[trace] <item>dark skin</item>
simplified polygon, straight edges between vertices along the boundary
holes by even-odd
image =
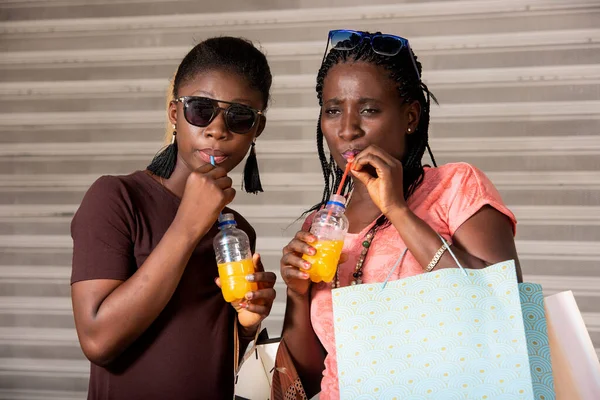
[[[338,64],[330,69],[324,81],[321,127],[329,148],[338,166],[344,170],[347,162],[343,155],[350,150],[358,151],[351,171],[355,190],[346,211],[351,233],[360,232],[382,214],[387,217],[419,264],[425,269],[442,244],[435,231],[409,209],[404,198],[402,181],[403,175],[401,160],[405,153],[405,136],[414,133],[419,121],[420,107],[418,102],[406,103],[399,96],[396,86],[382,67],[362,62]],[[309,397],[319,392],[326,353],[312,327],[310,319],[310,281],[306,272],[311,265],[302,259],[302,254],[315,254],[315,249],[309,245],[317,240],[308,232],[300,231],[284,249],[280,265],[282,277],[287,285],[288,300],[282,336],[286,341],[304,386]],[[452,250],[465,268],[480,269],[508,259],[515,259],[518,278],[521,282],[521,272],[516,251],[511,222],[508,217],[491,207],[485,206],[458,228],[452,238]],[[436,269],[458,267],[447,251],[437,264]],[[346,259],[343,254],[340,263]]]
[[[77,332],[83,350],[88,359],[98,365],[105,366],[117,357],[141,335],[156,319],[170,300],[178,285],[190,257],[199,242],[211,228],[226,205],[233,200],[235,193],[227,173],[240,163],[248,151],[253,140],[261,134],[266,122],[263,117],[248,134],[241,135],[227,131],[222,111],[205,129],[191,125],[183,117],[183,104],[172,102],[168,110],[169,121],[177,127],[178,156],[175,170],[169,179],[154,178],[182,200],[176,217],[156,247],[147,259],[127,281],[103,279],[83,281],[72,284],[72,301]],[[257,109],[264,109],[260,92],[250,87],[242,76],[218,71],[208,71],[196,76],[194,80],[184,83],[179,89],[179,96],[199,95],[221,100],[241,103]],[[237,311],[241,337],[253,336],[259,325],[269,314],[275,297],[274,284],[277,276],[273,273],[264,271],[259,254],[253,256],[256,271],[252,280],[258,283],[259,290],[247,293],[245,301],[232,304]],[[208,148],[217,149],[227,156],[216,168],[198,157],[199,150]],[[215,278],[215,284],[220,286],[219,280]]]

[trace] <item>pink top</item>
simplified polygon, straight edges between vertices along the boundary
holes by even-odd
[[[450,242],[452,236],[459,227],[485,205],[490,205],[510,218],[515,231],[516,220],[513,214],[504,204],[499,193],[491,182],[480,170],[466,163],[454,163],[435,168],[426,168],[424,180],[408,201],[409,208],[437,232]],[[325,361],[320,400],[339,400],[339,393],[331,295],[331,285],[322,282],[313,286],[311,305],[311,322],[316,333],[328,354]],[[372,242],[363,267],[363,283],[383,282],[406,246],[395,228],[390,227],[377,232]],[[343,252],[348,254],[349,260],[338,266],[340,286],[348,286],[352,280],[352,274],[361,251],[364,238],[374,222],[357,234],[348,234],[345,239]],[[389,280],[401,279],[422,273],[423,269],[409,251],[402,262]],[[304,228],[309,227],[312,220],[312,215],[305,220]]]

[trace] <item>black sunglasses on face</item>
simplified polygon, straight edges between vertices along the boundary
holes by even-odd
[[[195,96],[186,96],[175,99],[174,102],[182,102],[186,121],[192,125],[200,127],[207,127],[216,117],[220,111],[224,111],[224,118],[227,129],[232,132],[240,134],[244,134],[250,132],[255,126],[263,112],[242,104],[213,99],[205,97]],[[225,108],[219,107],[219,103],[229,104],[229,107]]]
[[[407,49],[417,77],[420,81],[420,75],[414,58],[408,40],[402,37],[388,34],[370,34],[365,32],[359,31],[341,29],[339,30],[332,30],[329,32],[327,45],[323,59],[323,62],[327,56],[330,44],[332,49],[344,51],[348,51],[354,49],[364,40],[369,40],[371,47],[375,53],[386,56],[397,56],[403,48]]]

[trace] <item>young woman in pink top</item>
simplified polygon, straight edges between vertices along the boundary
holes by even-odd
[[[307,272],[311,265],[301,259],[303,254],[314,254],[314,237],[308,233],[313,215],[308,216],[301,230],[283,250],[281,274],[287,285],[287,307],[282,337],[300,379],[309,397],[321,391],[320,400],[339,399],[331,297],[331,287],[384,281],[400,254],[407,248],[409,252],[391,279],[401,279],[435,269],[455,268],[456,264],[442,246],[438,233],[448,241],[463,266],[478,269],[509,259],[515,259],[520,276],[514,238],[516,220],[489,179],[478,169],[466,163],[447,164],[439,167],[423,166],[422,159],[428,144],[431,94],[421,79],[421,67],[406,39],[395,36],[343,30],[330,32],[327,51],[317,77],[317,92],[321,110],[317,131],[317,147],[325,179],[323,199],[311,209],[318,210],[336,188],[349,157],[355,156],[350,180],[343,190],[349,197],[346,214],[351,224],[334,284],[311,284]],[[330,151],[329,160],[324,150],[323,137]]]

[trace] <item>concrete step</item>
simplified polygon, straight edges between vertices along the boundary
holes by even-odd
[[[85,158],[80,156],[50,157],[5,157],[0,160],[0,174],[61,174],[75,171],[96,174],[106,173],[111,174],[127,174],[133,171],[143,169],[149,164],[154,153],[148,156],[135,156],[125,159],[114,156],[104,156]],[[579,170],[600,171],[600,158],[593,154],[576,155],[566,154],[556,151],[557,155],[541,154],[530,154],[524,158],[517,154],[488,156],[475,154],[470,154],[438,152],[434,147],[434,154],[438,165],[454,162],[467,162],[487,172],[500,171],[575,171]],[[288,172],[293,173],[320,173],[321,167],[315,154],[291,155],[287,161],[282,155],[261,154],[259,160],[261,173],[277,172],[282,173]],[[242,162],[234,171],[240,171],[244,168]],[[428,156],[423,162],[430,164]],[[159,146],[155,146],[155,152],[159,150]]]
[[[484,103],[493,103],[519,101],[539,102],[544,101],[588,101],[600,98],[600,82],[585,81],[579,84],[565,84],[559,81],[555,84],[547,82],[542,86],[537,83],[530,84],[526,83],[496,87],[481,85],[469,87],[448,89],[429,87],[432,92],[441,104]],[[0,100],[0,108],[4,114],[10,112],[18,116],[22,113],[30,113],[43,110],[44,112],[103,111],[117,112],[124,110],[138,111],[145,110],[162,110],[165,105],[165,92],[152,96],[143,93],[127,95],[119,97],[100,97],[94,98],[92,93],[88,98],[73,97],[66,99],[57,99],[45,98],[37,100],[32,96]],[[271,108],[318,107],[313,81],[311,87],[298,89],[294,92],[283,93],[276,89],[272,93]]]
[[[474,68],[454,70],[430,70],[422,79],[432,90],[446,90],[471,88],[536,87],[574,85],[594,85],[600,81],[600,64],[567,65],[501,68]],[[163,98],[170,80],[164,77],[153,79],[121,79],[76,81],[72,80],[56,82],[52,81],[6,82],[0,83],[0,100],[5,101],[11,100],[84,99],[128,99],[140,96]],[[275,94],[296,94],[310,91],[314,92],[317,71],[308,74],[286,75],[274,75],[272,89]]]
[[[600,226],[600,207],[566,206],[509,206],[519,220],[519,224],[543,226],[547,225],[584,226]],[[0,205],[0,223],[5,224],[13,223],[17,221],[30,221],[42,224],[49,220],[54,221],[59,218],[63,221],[70,220],[79,206],[78,204],[42,205],[31,205],[13,204],[11,205]],[[239,204],[234,208],[243,215],[253,224],[289,223],[299,217],[306,209],[306,205],[283,205],[267,207]]]
[[[567,112],[556,110],[556,118],[534,115],[527,121],[525,117],[502,120],[489,117],[487,121],[470,120],[464,121],[448,119],[440,123],[434,121],[430,128],[430,138],[452,138],[461,139],[466,142],[485,138],[504,137],[509,133],[510,137],[548,136],[571,137],[593,135],[600,131],[600,119],[577,115],[570,116]],[[94,124],[78,123],[50,123],[46,126],[39,124],[32,126],[12,124],[9,128],[0,124],[0,149],[6,143],[33,143],[38,144],[49,143],[90,142],[94,143],[109,142],[155,142],[158,150],[165,134],[165,125],[161,123],[146,123],[139,121],[133,125],[99,119],[94,123],[103,123],[96,127]],[[269,116],[267,125],[260,140],[258,150],[260,155],[261,140],[297,140],[301,139],[314,140],[316,123],[292,121],[274,121]],[[439,107],[433,106],[434,120]]]
[[[89,369],[89,363],[83,360],[28,358],[0,358],[0,380],[4,384],[0,392],[0,399],[23,400],[52,400],[56,399],[67,400],[83,398]],[[596,337],[598,330],[597,322],[600,318],[596,313],[582,313],[591,337]],[[58,387],[60,390],[49,390],[49,387]],[[600,348],[596,347],[597,354],[600,354]],[[19,387],[26,387],[29,389],[23,389]]]
[[[21,296],[25,295],[39,297],[70,297],[70,284],[71,268],[62,266],[23,266],[25,265],[12,266],[0,265],[0,292],[5,296]]]
[[[3,400],[83,400],[87,399],[87,391],[68,391],[46,390],[13,389],[0,389],[0,399]]]
[[[600,170],[600,136],[561,137],[557,136],[541,137],[518,137],[480,138],[471,142],[458,138],[432,138],[430,143],[438,164],[460,161],[468,162],[486,171],[539,171]],[[81,142],[79,143],[44,143],[33,146],[28,143],[5,144],[0,151],[0,174],[68,174],[73,171],[95,173],[125,174],[135,170],[145,168],[162,144],[154,142],[105,142],[99,143]],[[315,154],[316,147],[313,140],[273,140],[266,137],[259,142],[260,167],[263,172],[318,173],[321,169]],[[244,165],[240,165],[235,171],[240,172]]]
[[[27,314],[33,312],[37,312],[49,315],[62,315],[66,313],[72,314],[71,298],[63,296],[57,297],[47,297],[7,296],[0,296],[0,312],[5,313],[18,313]]]
[[[22,265],[18,266],[10,266],[0,265],[0,283],[26,283],[42,285],[68,285],[71,272],[71,266],[49,266],[45,265],[29,266]],[[577,276],[538,275],[526,273],[523,281],[538,283],[544,287],[544,295],[548,296],[563,291],[570,290],[574,292],[575,296],[588,297],[600,297],[600,291],[596,289],[600,286],[600,274],[596,277],[590,276],[583,277]],[[55,296],[47,296],[30,293],[22,292],[20,297],[25,296],[35,299],[49,297],[53,299],[62,298],[68,298],[70,294]],[[21,339],[30,340],[29,336],[36,334],[45,334],[43,329],[39,331],[35,329],[23,328],[27,335]],[[20,338],[19,334],[11,338],[5,334],[4,328],[0,327],[0,342],[6,339]],[[279,278],[276,288],[280,291],[286,289],[283,281]],[[268,264],[267,269],[279,274],[278,267]],[[50,329],[57,335],[67,332],[62,330]],[[58,305],[71,309],[66,305],[61,303]],[[73,341],[78,339],[73,335]],[[72,329],[66,329],[71,333]]]
[[[82,364],[87,363],[82,355],[77,338],[75,329],[63,329],[8,327],[4,327],[0,329],[4,337],[0,343],[1,346],[10,344],[21,349],[22,357],[0,358],[0,377],[3,371],[2,360],[12,359],[16,360],[16,370],[25,370],[26,366],[17,364],[21,359],[39,359],[41,363],[50,363],[54,361],[69,361],[68,365],[79,365],[78,360]],[[279,337],[285,306],[284,295],[274,303],[271,314],[265,321],[264,325],[268,329],[270,337]],[[600,313],[581,311],[589,333],[597,348],[600,338]],[[57,358],[42,357],[38,355],[43,346],[60,347],[64,350],[74,354],[79,352],[79,356],[72,358],[57,357]],[[556,289],[544,289],[544,294],[549,295],[563,290],[566,285],[559,287],[548,285]],[[545,280],[542,278],[540,283],[553,282],[553,278]],[[582,297],[577,297],[578,306],[582,309],[581,302]],[[279,293],[283,292],[283,285],[278,285]],[[597,294],[589,299],[597,301]],[[576,282],[568,282],[574,284]]]
[[[520,221],[525,224],[572,225],[600,225],[600,207],[566,206],[545,207],[541,206],[516,206],[510,206]],[[78,204],[45,205],[14,205],[0,205],[0,222],[7,222],[7,219],[14,218],[26,219],[31,218],[71,218],[79,206]],[[254,223],[263,223],[272,221],[285,222],[298,217],[305,209],[304,205],[286,205],[266,207],[238,204],[235,209]]]
[[[343,2],[339,0],[329,0],[325,1],[317,0],[271,1],[253,0],[242,4],[232,0],[209,3],[201,3],[191,0],[177,0],[177,7],[173,6],[173,0],[63,0],[59,2],[50,2],[43,0],[8,0],[0,3],[0,16],[7,20],[21,20],[67,18],[102,17],[134,16],[145,15],[160,15],[221,12],[235,10],[239,11],[283,9],[291,7],[305,8],[323,6],[353,6],[365,4],[357,0],[350,0]],[[377,4],[414,3],[416,0],[377,0]],[[440,0],[421,0],[420,2]]]
[[[600,65],[473,69],[461,70],[432,70],[424,81],[442,104],[461,103],[475,103],[525,101],[571,101],[594,100],[600,97]],[[163,109],[168,85],[168,79],[118,80],[43,82],[0,82],[0,106],[5,113],[28,113],[42,110],[46,112],[75,111],[106,111]],[[274,77],[271,108],[317,106],[315,87],[316,76],[312,74],[298,75],[282,75]]]
[[[453,35],[417,37],[412,40],[412,45],[427,71],[437,69],[484,68],[501,66],[508,67],[543,65],[600,64],[600,52],[590,50],[597,48],[600,37],[600,29],[572,29],[525,32],[494,33],[475,35]],[[113,77],[142,79],[172,76],[177,64],[188,50],[188,46],[158,47],[145,48],[126,48],[5,52],[0,58],[1,81],[108,79]],[[268,57],[274,74],[316,73],[323,55],[324,40],[296,42],[292,47],[288,42],[265,42],[262,46]],[[39,74],[40,69],[44,69],[44,74]]]
[[[600,333],[600,322],[598,318],[600,314],[592,312],[598,299],[598,293],[592,284],[600,279],[600,275],[577,279],[565,277],[548,275],[535,275],[525,271],[526,281],[544,284],[544,294],[548,295],[567,290],[572,290],[577,298],[578,306],[585,315],[585,319],[589,329],[595,333]],[[7,334],[2,336],[2,343],[15,342],[32,345],[36,343],[56,341],[65,346],[69,345],[78,346],[74,327],[71,323],[64,326],[48,326],[39,325],[32,327],[26,324],[18,324],[10,325],[2,324],[0,330]],[[57,317],[67,313],[71,313],[71,299],[67,297],[39,297],[17,296],[1,296],[0,301],[0,317],[8,314],[21,315],[24,319],[29,316],[46,315],[53,315]],[[276,324],[282,324],[285,311],[285,285],[280,277],[276,286],[278,296],[268,320],[271,332]],[[268,251],[264,251],[260,253],[267,261],[270,257]],[[27,332],[27,334],[19,336],[19,332]],[[276,329],[280,329],[280,325]]]
[[[77,352],[69,351],[70,358],[77,359],[82,359],[83,355],[80,349],[75,329],[71,327],[59,328],[49,328],[13,326],[2,326],[0,330],[0,348],[4,349],[11,345],[20,347],[22,357],[51,358],[53,353],[46,353],[47,357],[41,357],[39,348],[43,346],[60,347],[65,351],[69,348],[77,348]],[[585,316],[587,326],[591,333],[600,333],[600,321],[595,313],[586,311],[592,309],[600,294],[596,289],[600,281],[600,277],[564,277],[548,275],[532,275],[526,274],[524,280],[528,282],[538,283],[543,286],[544,294],[546,296],[569,290],[573,291],[579,306]],[[272,327],[276,324],[282,324],[285,310],[285,284],[280,278],[275,286],[278,296],[272,312],[269,317],[270,326]],[[29,302],[31,308],[35,308],[39,302],[36,297],[22,297],[18,298],[21,303]],[[70,304],[69,297],[63,297],[61,302]],[[57,313],[65,307],[64,303],[62,308],[56,310]],[[28,348],[31,353],[23,354]],[[19,312],[18,307],[14,312]],[[59,307],[58,301],[55,306]]]
[[[547,206],[600,206],[600,188],[595,177],[599,174],[594,171],[563,173],[506,173],[496,172],[488,175],[499,190],[505,202],[512,205]],[[2,190],[0,204],[78,204],[89,187],[99,174],[81,176],[77,175],[67,176],[20,176],[13,178],[0,175],[0,186]],[[264,205],[267,197],[270,205],[296,205],[314,204],[320,200],[322,195],[322,174],[271,174],[263,173],[262,178],[266,193],[257,196],[238,190],[234,204],[249,205]],[[239,174],[233,174],[234,187],[240,188],[241,180]],[[0,258],[11,259],[11,254],[0,254]],[[32,253],[31,259],[38,259]]]
[[[561,240],[572,241],[583,240],[600,242],[600,207],[579,207],[549,206],[545,207],[515,206],[509,206],[518,218],[517,239]],[[0,235],[33,235],[32,240],[36,240],[34,235],[69,235],[72,215],[56,217],[51,214],[55,205],[23,206],[0,205]],[[309,203],[300,205],[272,205],[264,209],[268,213],[274,212],[274,215],[265,215],[260,211],[250,211],[262,208],[258,206],[240,204],[234,208],[239,211],[247,218],[261,236],[288,236],[296,232],[301,226],[301,221],[297,220],[310,205]],[[42,292],[45,288],[35,289],[40,291],[38,295],[45,295],[68,294],[70,289],[66,286],[52,288],[59,293],[49,292]],[[19,211],[30,210],[46,210],[48,213],[38,213],[32,212],[30,216],[18,216]],[[0,292],[8,293],[17,282],[11,282],[4,286],[0,285]],[[32,287],[37,287],[37,281],[31,281]],[[11,214],[11,209],[15,210],[16,214]],[[77,208],[73,205],[73,212]],[[18,282],[23,285],[27,282]]]
[[[561,183],[546,186],[539,186],[533,190],[529,190],[526,186],[518,187],[507,185],[496,185],[506,203],[514,205],[537,206],[600,206],[600,189],[583,185],[570,185],[565,189],[561,189]],[[322,198],[322,186],[305,186],[300,190],[291,190],[287,187],[281,186],[268,186],[265,194],[257,195],[247,194],[241,190],[241,180],[234,181],[234,187],[238,189],[233,205],[264,205],[268,198],[269,205],[300,205],[317,203]],[[82,198],[89,186],[83,185],[78,188],[59,187],[55,188],[48,187],[37,190],[33,188],[3,188],[0,204],[53,204],[80,203]],[[0,254],[0,258],[6,260],[13,259],[10,253]],[[27,259],[38,260],[38,255],[24,255]],[[63,255],[53,255],[62,259]]]
[[[591,135],[597,132],[600,101],[590,101],[478,103],[448,104],[433,107],[431,113],[431,137],[448,137],[459,132],[455,137],[465,137],[477,133],[476,137],[493,137],[501,128],[510,129],[497,136],[504,137],[508,131],[512,137],[517,136]],[[0,137],[5,142],[12,142],[117,141],[116,137],[120,137],[122,141],[141,141],[136,132],[142,133],[145,128],[145,140],[159,140],[163,137],[166,119],[164,110],[146,110],[142,111],[128,111],[50,112],[20,113],[17,119],[12,113],[0,114],[0,132],[7,132]],[[277,140],[313,138],[319,109],[311,107],[287,107],[270,109],[267,113],[268,123],[263,137]],[[133,130],[131,136],[122,134],[124,129]],[[573,127],[586,128],[584,132]],[[572,121],[568,125],[565,121]],[[539,130],[546,127],[546,131]]]
[[[231,35],[246,37],[254,41],[263,42],[271,40],[275,33],[280,41],[317,40],[326,41],[329,29],[352,27],[358,30],[396,32],[409,39],[426,35],[472,34],[513,31],[516,26],[523,30],[568,29],[575,26],[579,28],[594,28],[600,24],[600,8],[594,0],[567,1],[533,0],[525,4],[520,0],[502,1],[459,1],[425,2],[418,4],[392,4],[337,8],[292,9],[242,12],[189,14],[106,18],[77,18],[28,21],[9,21],[0,23],[0,33],[4,39],[0,47],[4,51],[110,48],[115,46],[132,48],[160,46],[189,45],[224,29]]]
[[[572,241],[583,240],[600,241],[600,224],[591,225],[587,220],[581,224],[573,223],[568,225],[566,220],[564,224],[554,225],[544,220],[519,220],[517,239],[564,240]],[[69,234],[71,218],[62,218],[60,222],[44,219],[35,218],[24,220],[5,221],[0,229],[0,235],[36,235]],[[294,220],[302,214],[299,213],[286,220],[278,220],[252,221],[254,228],[264,236],[284,235],[296,232],[302,225]],[[60,294],[68,293],[68,287],[60,288]],[[55,293],[48,293],[44,292],[39,295],[55,295]],[[17,290],[8,287],[0,291]],[[304,209],[309,209],[307,205]]]
[[[0,327],[7,329],[15,328],[24,329],[33,335],[38,329],[41,334],[46,331],[55,332],[57,336],[63,337],[62,342],[65,343],[72,339],[75,332],[73,322],[69,323],[64,316],[68,315],[73,320],[71,301],[70,297],[63,296],[57,297],[13,296],[0,296]],[[280,295],[271,312],[267,326],[272,338],[278,336],[285,310],[285,291],[282,286],[278,286]],[[18,316],[19,320],[11,320],[6,317],[11,315]],[[59,335],[70,330],[66,338]],[[40,317],[47,316],[46,320]],[[273,335],[276,330],[277,335]]]
[[[595,190],[600,189],[600,175],[595,171],[531,171],[509,172],[487,172],[488,176],[500,190],[551,190],[586,189]],[[101,174],[84,174],[56,175],[50,174],[40,175],[36,174],[28,175],[24,174],[16,175],[0,175],[0,187],[3,191],[30,189],[41,193],[45,189],[58,190],[86,190]],[[292,192],[299,192],[309,189],[317,190],[322,188],[322,173],[278,173],[274,172],[261,174],[263,185],[266,189],[277,190],[286,189]],[[241,176],[235,172],[228,175],[236,182],[241,182]]]
[[[535,102],[471,103],[434,105],[431,112],[432,123],[461,122],[478,122],[519,121],[524,122],[532,120],[578,120],[597,119],[600,107],[600,100],[572,102],[553,102],[547,101]],[[150,124],[161,125],[166,122],[165,112],[161,110],[105,112],[100,111],[78,112],[54,112],[18,113],[19,119],[15,118],[15,114],[0,114],[0,130],[9,132],[18,129],[37,128],[54,129],[65,126],[79,126],[86,124],[100,125],[109,127],[123,125],[133,126]],[[320,111],[318,107],[286,107],[267,110],[268,122],[275,123],[296,124],[301,123],[314,126]]]
[[[72,249],[37,249],[25,252],[18,248],[5,248],[0,255],[0,265],[13,266],[17,266],[22,265],[26,266],[51,265],[71,265],[72,261]],[[51,289],[61,296],[68,294],[69,286],[68,288],[69,280],[59,284],[63,286],[57,290],[56,288]],[[72,325],[73,319],[71,314],[65,314],[66,323]],[[6,316],[7,320],[19,322],[11,316]],[[42,289],[34,289],[42,291]],[[3,326],[1,322],[0,326]]]
[[[24,388],[36,390],[47,390],[76,391],[81,392],[87,390],[89,373],[89,362],[86,360],[79,360],[20,358],[0,358],[0,386],[4,389],[20,389]]]
[[[42,219],[38,218],[21,218],[4,218],[0,223],[0,234],[69,234],[70,230],[70,225],[72,217],[46,218]]]
[[[15,327],[0,327],[0,358],[22,358],[51,359],[84,360],[85,358],[80,348],[76,332],[73,328],[47,328]]]
[[[86,360],[80,347],[76,332],[74,328],[52,328],[10,327],[0,327],[0,358],[16,358],[39,359],[44,361],[55,360]],[[282,323],[283,323],[282,314],[275,319],[270,318],[264,322],[263,327],[267,328],[268,332],[271,337],[279,337]]]
[[[0,354],[10,354],[12,359],[16,358],[16,368],[9,368],[8,374],[25,370],[28,376],[49,378],[46,374],[39,374],[43,369],[37,369],[38,375],[20,362],[22,358],[40,358],[41,365],[58,360],[62,367],[61,372],[66,372],[73,376],[73,370],[68,370],[65,365],[76,365],[76,363],[65,363],[59,358],[76,361],[83,358],[76,337],[74,329],[71,324],[55,326],[61,315],[70,314],[70,299],[66,297],[47,298],[27,297],[0,297],[0,321],[4,323],[0,329]],[[546,295],[566,290],[573,290],[593,340],[596,344],[600,342],[600,318],[597,314],[586,310],[593,310],[599,294],[596,289],[599,277],[585,278],[562,277],[526,274],[526,281],[543,284]],[[276,286],[279,296],[274,306],[270,317],[264,322],[273,338],[279,335],[285,309],[285,285],[280,281]],[[19,325],[6,324],[5,318],[7,314],[20,315]],[[53,323],[50,328],[44,325],[40,315],[55,316],[48,321]],[[0,362],[0,377],[7,375],[7,371],[2,369],[3,358]]]
[[[0,265],[0,284],[16,283],[32,284],[51,286],[68,286],[71,272],[71,266],[48,266],[44,265],[30,266],[10,266]],[[590,276],[583,277],[573,276],[539,275],[525,273],[524,281],[542,284],[546,296],[571,289],[576,296],[587,297],[600,297],[600,291],[596,289],[600,286],[600,274],[596,277]],[[60,298],[70,298],[70,293],[55,296],[32,293],[23,290],[20,294],[13,294],[19,298],[27,295],[34,303],[40,298],[50,297],[54,301]],[[270,264],[265,267],[279,275],[278,266]],[[4,328],[0,328],[0,343],[5,339],[10,339],[4,332]],[[278,291],[285,290],[283,282],[280,278],[277,284]],[[36,329],[23,328],[29,334],[37,333]],[[70,305],[56,303],[69,309]],[[10,293],[2,292],[6,297],[10,297]],[[51,330],[57,334],[63,332],[59,330]],[[22,308],[24,303],[19,303]],[[44,334],[43,329],[39,333]]]
[[[59,296],[29,297],[24,295],[20,296],[0,296],[0,327],[47,328],[74,329],[74,322],[70,298],[66,296]],[[70,263],[63,265],[70,265]]]
[[[516,240],[520,259],[525,260],[523,265],[528,265],[528,260],[547,261],[551,264],[563,265],[565,260],[598,262],[600,258],[600,247],[596,241],[532,240]],[[33,253],[46,250],[51,255],[50,251],[69,253],[72,247],[72,242],[70,236],[66,235],[0,235],[0,249],[4,252],[9,250],[18,253]],[[259,233],[257,244],[257,250],[265,257],[270,257],[270,262],[265,264],[269,269],[277,270],[282,249],[289,241],[294,232],[289,232],[284,236],[280,235],[268,237]],[[575,271],[571,270],[571,274],[577,274],[591,276],[600,276],[600,272],[596,267],[588,271],[588,264],[582,263],[581,267],[577,267]],[[527,267],[530,274],[549,274],[548,268],[539,270]],[[71,265],[68,260],[62,265]],[[3,261],[2,264],[11,265]]]
[[[443,122],[490,122],[512,120],[528,121],[534,119],[542,120],[551,118],[555,120],[574,119],[597,119],[600,100],[590,101],[564,102],[553,102],[549,101],[533,102],[471,103],[434,105],[431,113],[432,123]],[[14,114],[0,114],[0,127],[5,129],[17,126],[39,127],[40,126],[89,124],[130,124],[151,123],[160,124],[165,122],[164,110],[145,110],[143,111],[113,112],[92,111],[88,112],[43,112],[37,113],[36,118],[27,118],[34,116],[27,113],[18,114],[20,120],[15,120]],[[269,121],[275,122],[315,123],[320,111],[317,107],[283,107],[268,110],[267,115]]]

